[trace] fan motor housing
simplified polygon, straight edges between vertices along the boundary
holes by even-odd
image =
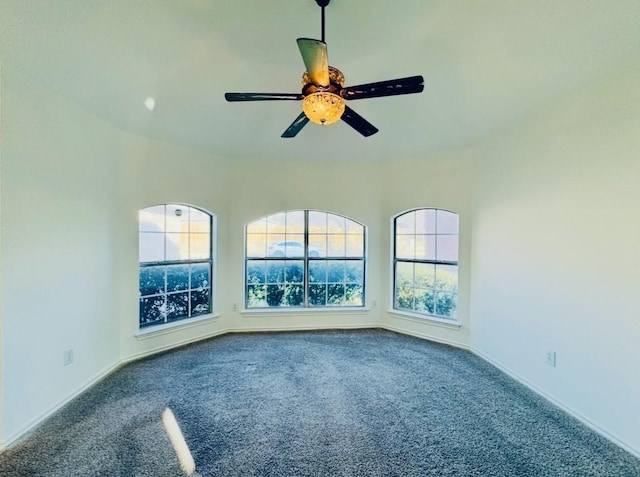
[[[318,92],[328,92],[336,94],[343,88],[345,80],[344,74],[335,67],[329,66],[329,75],[330,83],[328,87],[325,87],[314,84],[311,80],[306,70],[302,76],[302,94],[305,96]]]

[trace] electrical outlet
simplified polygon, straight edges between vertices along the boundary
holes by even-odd
[[[74,359],[74,350],[72,347],[71,349],[65,350],[63,353],[63,362],[64,366],[67,366],[73,363]]]
[[[377,306],[377,302],[378,301],[374,300],[372,302],[372,308],[374,308],[374,310]]]
[[[556,352],[554,351],[547,351],[546,354],[546,363],[551,366],[554,367],[556,367]]]
[[[238,311],[238,304],[234,303],[232,306],[232,311]]]

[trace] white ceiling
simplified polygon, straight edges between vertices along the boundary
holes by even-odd
[[[299,37],[320,37],[320,8],[311,0],[0,0],[0,58],[5,72],[14,69],[121,129],[221,156],[239,159],[382,160],[430,156],[446,150],[468,147],[554,104],[566,95],[610,74],[639,58],[640,1],[544,0],[529,1],[513,0],[333,0],[326,10],[326,34],[330,63],[343,71],[347,86],[420,74],[425,77],[425,91],[421,94],[353,101],[349,105],[381,130],[378,134],[365,139],[343,122],[325,128],[309,123],[293,140],[279,137],[301,110],[298,102],[226,103],[224,92],[298,92],[304,68],[295,41]],[[153,113],[143,107],[147,96],[157,99]]]

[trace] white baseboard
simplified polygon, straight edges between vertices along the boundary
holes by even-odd
[[[428,334],[429,333],[422,333],[387,324],[381,324],[376,327],[390,331],[396,332],[402,334],[412,336],[426,340],[440,343],[449,345],[461,349],[467,350],[470,348],[467,344],[460,342],[446,339]]]
[[[7,438],[2,442],[0,442],[0,451],[4,450],[19,441],[26,436],[40,424],[71,401],[96,384],[120,367],[121,364],[119,362],[108,367],[100,372],[77,389],[64,399],[56,404],[48,410],[25,426],[20,430]]]
[[[565,403],[544,391],[525,379],[509,368],[494,360],[477,349],[470,346],[469,350],[482,359],[486,361],[525,386],[531,390],[581,422],[591,429],[604,437],[616,445],[622,448],[635,456],[640,458],[640,450],[629,445],[616,436],[605,430],[585,416],[573,409]]]

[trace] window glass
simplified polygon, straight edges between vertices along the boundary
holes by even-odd
[[[397,216],[394,221],[394,296],[393,305],[395,309],[452,319],[456,318],[458,291],[458,217],[455,213],[439,209],[426,208],[412,210]]]
[[[212,248],[213,216],[201,210],[188,206],[176,204],[167,204],[149,207],[139,211],[139,295],[139,324],[141,328],[166,323],[212,312]]]
[[[365,253],[365,230],[364,226],[346,217],[322,211],[300,210],[280,212],[254,221],[246,226],[246,308],[285,307],[364,306]]]

